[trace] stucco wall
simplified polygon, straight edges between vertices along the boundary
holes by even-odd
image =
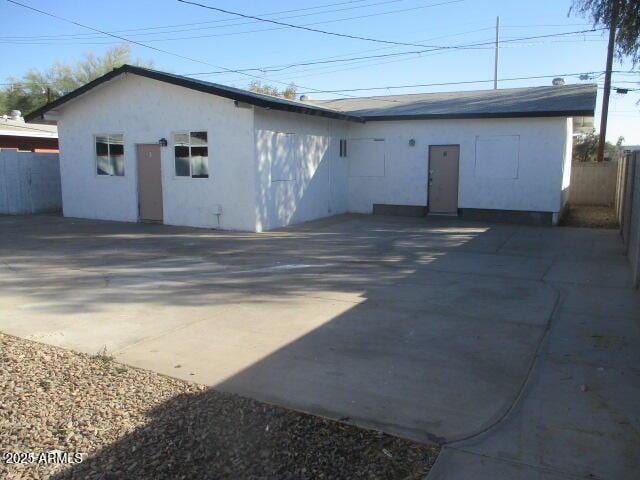
[[[340,121],[292,113],[278,112],[255,108],[256,203],[257,231],[265,230],[346,212],[348,207],[347,190],[346,159],[339,156],[339,140],[346,135],[345,124]]]
[[[24,214],[54,212],[61,210],[60,176],[59,172],[58,153],[41,153],[23,152],[11,149],[2,149],[0,153],[0,214]]]
[[[254,230],[255,226],[253,157],[254,152],[253,109],[236,108],[233,101],[133,75],[124,75],[94,90],[89,94],[63,107],[58,123],[60,142],[60,157],[63,192],[63,210],[65,216],[129,221],[138,221],[136,147],[137,143],[157,143],[160,138],[167,138],[169,146],[161,149],[164,211],[164,222],[168,224],[244,230]],[[173,131],[208,131],[209,157],[209,178],[176,177],[174,165]],[[97,175],[94,151],[94,134],[124,134],[124,153],[125,173],[123,177]],[[220,208],[222,212],[219,225],[217,213]]]
[[[573,139],[573,118],[567,118],[565,141],[565,153],[563,165],[561,200],[560,213],[564,211],[566,206],[569,201],[572,181],[572,161]]]
[[[571,123],[565,118],[406,121],[355,123],[251,107],[239,108],[230,100],[133,75],[124,75],[63,106],[59,119],[60,163],[63,191],[63,209],[66,216],[132,221],[138,218],[136,143],[156,143],[164,136],[170,144],[161,150],[165,224],[261,231],[348,211],[371,213],[374,203],[423,206],[427,204],[428,145],[460,144],[459,208],[559,212],[569,176],[565,161],[570,152]],[[209,179],[174,176],[173,131],[208,131]],[[124,133],[125,153],[125,177],[96,175],[94,135]],[[479,140],[505,138],[514,159],[492,158],[479,165],[475,154]],[[348,138],[348,158],[339,157],[339,138]],[[371,145],[362,139],[382,140]],[[409,146],[409,139],[415,139],[415,146]]]
[[[374,203],[405,205],[426,205],[428,197],[427,185],[428,155],[429,145],[460,144],[460,162],[458,202],[460,208],[497,209],[548,212],[560,211],[563,180],[563,164],[568,151],[566,142],[570,125],[565,118],[530,118],[522,119],[434,120],[368,122],[364,124],[350,124],[348,139],[384,139],[380,144],[384,151],[384,175],[368,176],[349,176],[349,211],[370,213]],[[476,165],[476,137],[486,138],[499,136],[519,136],[517,167],[506,174],[496,169],[479,171]],[[356,158],[350,153],[349,162],[360,162],[368,160]],[[409,146],[409,139],[415,139],[415,146]]]

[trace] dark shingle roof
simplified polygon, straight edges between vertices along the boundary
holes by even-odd
[[[420,118],[483,118],[537,116],[592,116],[595,108],[596,94],[596,85],[567,85],[565,86],[551,86],[503,89],[385,96],[361,98],[311,101],[312,104],[362,117],[368,120],[384,120]]]
[[[302,102],[284,99],[256,93],[245,90],[136,66],[124,65],[25,116],[27,121],[37,121],[46,113],[87,92],[95,87],[124,73],[134,74],[264,108],[359,122],[375,120],[390,120],[432,118],[485,118],[571,116],[593,116],[596,98],[596,85],[574,85],[437,93],[307,101]]]

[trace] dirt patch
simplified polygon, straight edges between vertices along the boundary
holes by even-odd
[[[107,479],[276,478],[424,478],[439,452],[438,446],[421,444],[347,424],[296,412],[118,364],[105,353],[89,356],[0,334],[0,474],[0,478],[58,478]],[[25,463],[7,463],[9,459]],[[82,454],[80,464],[76,454]]]
[[[567,226],[576,227],[595,228],[614,229],[618,228],[618,222],[615,214],[615,210],[611,207],[603,206],[576,206],[570,205],[562,221],[562,225]]]

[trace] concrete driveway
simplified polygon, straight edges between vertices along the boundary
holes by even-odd
[[[640,318],[640,299],[630,287],[630,275],[616,231],[513,226],[444,220],[357,216],[340,216],[262,235],[161,226],[42,217],[0,217],[0,331],[93,354],[104,348],[119,361],[285,406],[348,421],[419,440],[448,443],[473,439],[510,419],[539,370],[537,360],[545,347],[554,351],[540,382],[558,373],[559,366],[580,355],[581,343],[601,334],[610,351],[623,349],[621,362],[639,360],[640,333],[619,324],[602,333],[599,322],[612,316],[632,323]],[[621,469],[640,467],[637,448],[628,447],[639,439],[638,411],[602,400],[604,408],[616,408],[623,421],[607,440]],[[512,456],[512,462],[547,463],[540,452],[525,458],[517,446],[524,436],[516,426],[511,438],[512,452],[499,446],[471,456]],[[445,464],[451,455],[446,452],[435,473],[444,478],[469,478]],[[640,392],[638,362],[625,380]],[[577,391],[584,380],[576,374],[562,384]],[[585,426],[573,423],[561,428],[579,430]],[[586,468],[598,460],[590,456]]]

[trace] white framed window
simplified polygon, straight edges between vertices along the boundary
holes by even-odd
[[[208,178],[209,174],[208,149],[208,137],[206,131],[196,131],[192,132],[182,132],[174,133],[175,174],[177,177]]]
[[[108,134],[104,135],[94,135],[96,172],[100,176],[124,176],[125,172],[124,165],[124,143],[123,134]]]

